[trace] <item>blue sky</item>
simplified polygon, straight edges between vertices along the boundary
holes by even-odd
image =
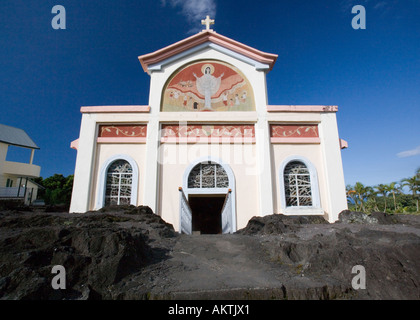
[[[349,149],[342,151],[344,172],[347,185],[359,181],[371,185],[395,181],[411,176],[420,165],[420,0],[307,0],[257,1],[185,0],[147,1],[121,0],[117,1],[81,0],[1,0],[0,8],[0,123],[25,129],[41,149],[35,153],[34,163],[42,167],[41,174],[44,178],[59,172],[66,176],[74,172],[76,152],[70,148],[70,142],[78,138],[81,118],[80,107],[92,105],[148,105],[150,77],[142,70],[137,56],[149,53],[183,39],[201,30],[200,20],[209,14],[216,19],[215,31],[259,50],[280,55],[273,69],[267,76],[268,103],[272,105],[305,104],[338,105],[337,119],[340,137],[349,142]],[[363,5],[366,10],[366,30],[354,30],[350,24],[354,16],[350,9],[355,5]],[[55,30],[50,26],[54,15],[50,11],[57,4],[66,8],[66,30]],[[22,156],[17,150],[11,150],[9,160]]]

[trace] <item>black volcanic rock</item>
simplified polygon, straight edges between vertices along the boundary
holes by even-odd
[[[71,300],[124,299],[412,299],[420,299],[420,216],[374,214],[368,215],[343,211],[339,222],[330,224],[321,217],[272,215],[252,218],[244,229],[230,235],[180,235],[174,231],[173,227],[147,207],[121,206],[105,208],[83,214],[32,212],[13,210],[0,212],[0,299],[67,299]],[[53,265],[63,265],[66,270],[66,290],[54,290],[50,284],[54,276],[51,272]],[[366,289],[357,290],[352,287],[352,267],[362,265],[366,271]]]
[[[140,271],[144,266],[164,258],[165,247],[153,250],[153,245],[158,245],[161,240],[173,237],[177,234],[171,225],[166,223],[158,216],[153,214],[149,207],[119,207],[117,213],[108,207],[100,212],[91,212],[84,214],[44,213],[10,213],[2,216],[0,222],[0,299],[65,299],[101,297],[107,298],[106,290],[109,286],[116,283],[126,276]],[[53,265],[63,265],[66,270],[67,290],[52,290],[51,281],[54,276],[51,272]]]
[[[248,235],[267,234],[280,234],[295,231],[299,229],[301,225],[310,224],[329,224],[322,216],[288,216],[280,214],[274,214],[261,217],[254,217],[250,219],[246,227],[236,232],[238,234]]]

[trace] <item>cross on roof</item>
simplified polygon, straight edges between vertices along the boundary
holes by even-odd
[[[202,25],[206,25],[206,30],[213,30],[211,29],[210,29],[210,25],[215,23],[215,20],[214,19],[210,19],[209,15],[207,15],[206,18],[207,19],[201,20],[201,23]]]

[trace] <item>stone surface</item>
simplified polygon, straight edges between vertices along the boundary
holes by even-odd
[[[0,217],[0,299],[96,299],[109,297],[108,287],[136,272],[165,254],[165,247],[153,248],[152,241],[175,237],[175,233],[172,226],[166,223],[147,207],[127,207],[123,208],[114,208],[83,214],[19,212],[3,212]],[[67,290],[52,290],[51,281],[54,276],[51,272],[53,265],[62,265],[66,268]]]
[[[343,212],[338,223],[329,224],[321,217],[288,217],[281,215],[254,217],[245,228],[232,235],[180,235],[169,225],[147,207],[129,207],[109,207],[94,213],[78,214],[8,211],[0,212],[0,299],[251,299],[420,299],[420,216],[373,214],[368,218],[359,213]],[[66,268],[67,289],[53,291],[51,268],[59,263]],[[352,289],[352,268],[357,264],[366,268],[366,290]]]

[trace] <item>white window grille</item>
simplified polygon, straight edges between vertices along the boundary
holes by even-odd
[[[132,186],[133,171],[131,165],[127,161],[123,160],[115,160],[110,166],[107,173],[106,187],[105,200],[105,205],[129,205],[131,200]]]
[[[299,161],[293,161],[288,163],[284,171],[284,182],[285,188],[286,206],[291,207],[312,206],[312,193],[311,188],[310,173],[308,169],[305,164]]]
[[[196,165],[191,171],[188,177],[188,188],[229,188],[229,180],[228,176],[226,172],[220,164],[208,162],[208,163],[203,162]]]

